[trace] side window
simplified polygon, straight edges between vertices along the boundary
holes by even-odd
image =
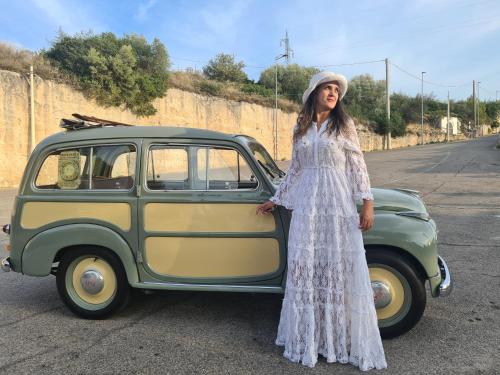
[[[38,189],[67,190],[87,190],[130,189],[134,186],[136,153],[134,145],[106,145],[100,146],[79,148],[59,150],[49,155],[44,161],[35,180],[35,185]]]
[[[150,148],[148,156],[147,183],[147,187],[151,190],[185,190],[189,189],[188,172],[189,172],[188,161],[188,152],[186,147],[158,145]]]
[[[197,184],[201,189],[216,190],[224,190],[255,189],[257,186],[257,181],[244,157],[237,151],[233,149],[210,147],[198,148],[196,155],[197,165]]]
[[[84,170],[87,165],[87,160],[90,153],[90,148],[77,148],[75,149],[68,149],[57,151],[49,155],[44,161],[35,180],[35,186],[39,189],[59,189],[72,190],[84,188],[81,177],[89,174]]]
[[[116,159],[113,165],[111,172],[111,177],[114,178],[126,176],[133,176],[135,173],[136,161],[135,156],[135,152],[127,152],[119,155]]]
[[[105,145],[103,146],[97,146],[92,148],[92,155],[93,159],[92,168],[92,175],[91,184],[89,184],[89,189],[98,189],[102,190],[115,189],[131,189],[134,184],[136,161],[136,155],[135,146],[129,145]]]

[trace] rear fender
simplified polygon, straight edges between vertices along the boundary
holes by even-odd
[[[120,259],[126,272],[128,280],[130,284],[135,283],[139,281],[136,263],[131,248],[123,238],[116,232],[106,227],[90,224],[78,224],[76,225],[65,225],[49,229],[38,234],[31,239],[26,245],[22,254],[22,273],[33,276],[45,276],[49,274],[59,252],[71,247],[86,246],[97,246],[109,249],[112,252]]]

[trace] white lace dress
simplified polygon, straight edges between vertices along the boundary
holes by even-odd
[[[328,134],[325,121],[318,132],[315,122],[304,136],[293,144],[292,161],[286,176],[271,200],[277,204],[293,210],[289,233],[286,286],[276,343],[285,347],[284,356],[290,360],[311,367],[315,366],[319,353],[329,362],[351,363],[363,370],[387,368],[387,364],[377,323],[376,312],[356,205],[356,200],[367,199],[372,200],[369,178],[354,124],[350,121],[347,132],[338,136]]]

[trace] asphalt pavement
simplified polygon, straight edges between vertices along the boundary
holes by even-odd
[[[64,306],[58,296],[54,277],[37,278],[2,272],[0,278],[0,373],[30,374],[115,374],[119,373],[140,374],[356,374],[361,372],[350,365],[328,364],[321,358],[313,370],[282,358],[282,348],[274,345],[282,295],[202,292],[159,292],[152,294],[137,293],[128,308],[108,320],[92,321],[79,319]],[[429,298],[423,318],[415,328],[399,338],[383,341],[388,366],[386,370],[370,372],[389,374],[500,374],[500,149],[495,148],[499,136],[490,137],[447,144],[433,144],[389,151],[376,151],[365,154],[372,186],[410,188],[420,191],[439,229],[439,250],[451,269],[455,284],[452,294],[445,298]],[[0,223],[8,223],[15,190],[0,190]],[[0,239],[2,245],[7,242],[7,237],[2,233]],[[0,257],[6,254],[2,246]]]

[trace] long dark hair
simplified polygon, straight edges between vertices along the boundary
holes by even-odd
[[[316,99],[320,86],[318,86],[309,96],[306,102],[303,106],[298,116],[297,120],[298,128],[293,136],[293,140],[296,141],[304,135],[312,125],[315,114],[315,107]],[[327,125],[327,131],[330,136],[335,130],[335,136],[346,129],[348,122],[352,120],[350,116],[347,113],[341,100],[338,100],[335,107],[330,112],[329,117],[329,121]]]

